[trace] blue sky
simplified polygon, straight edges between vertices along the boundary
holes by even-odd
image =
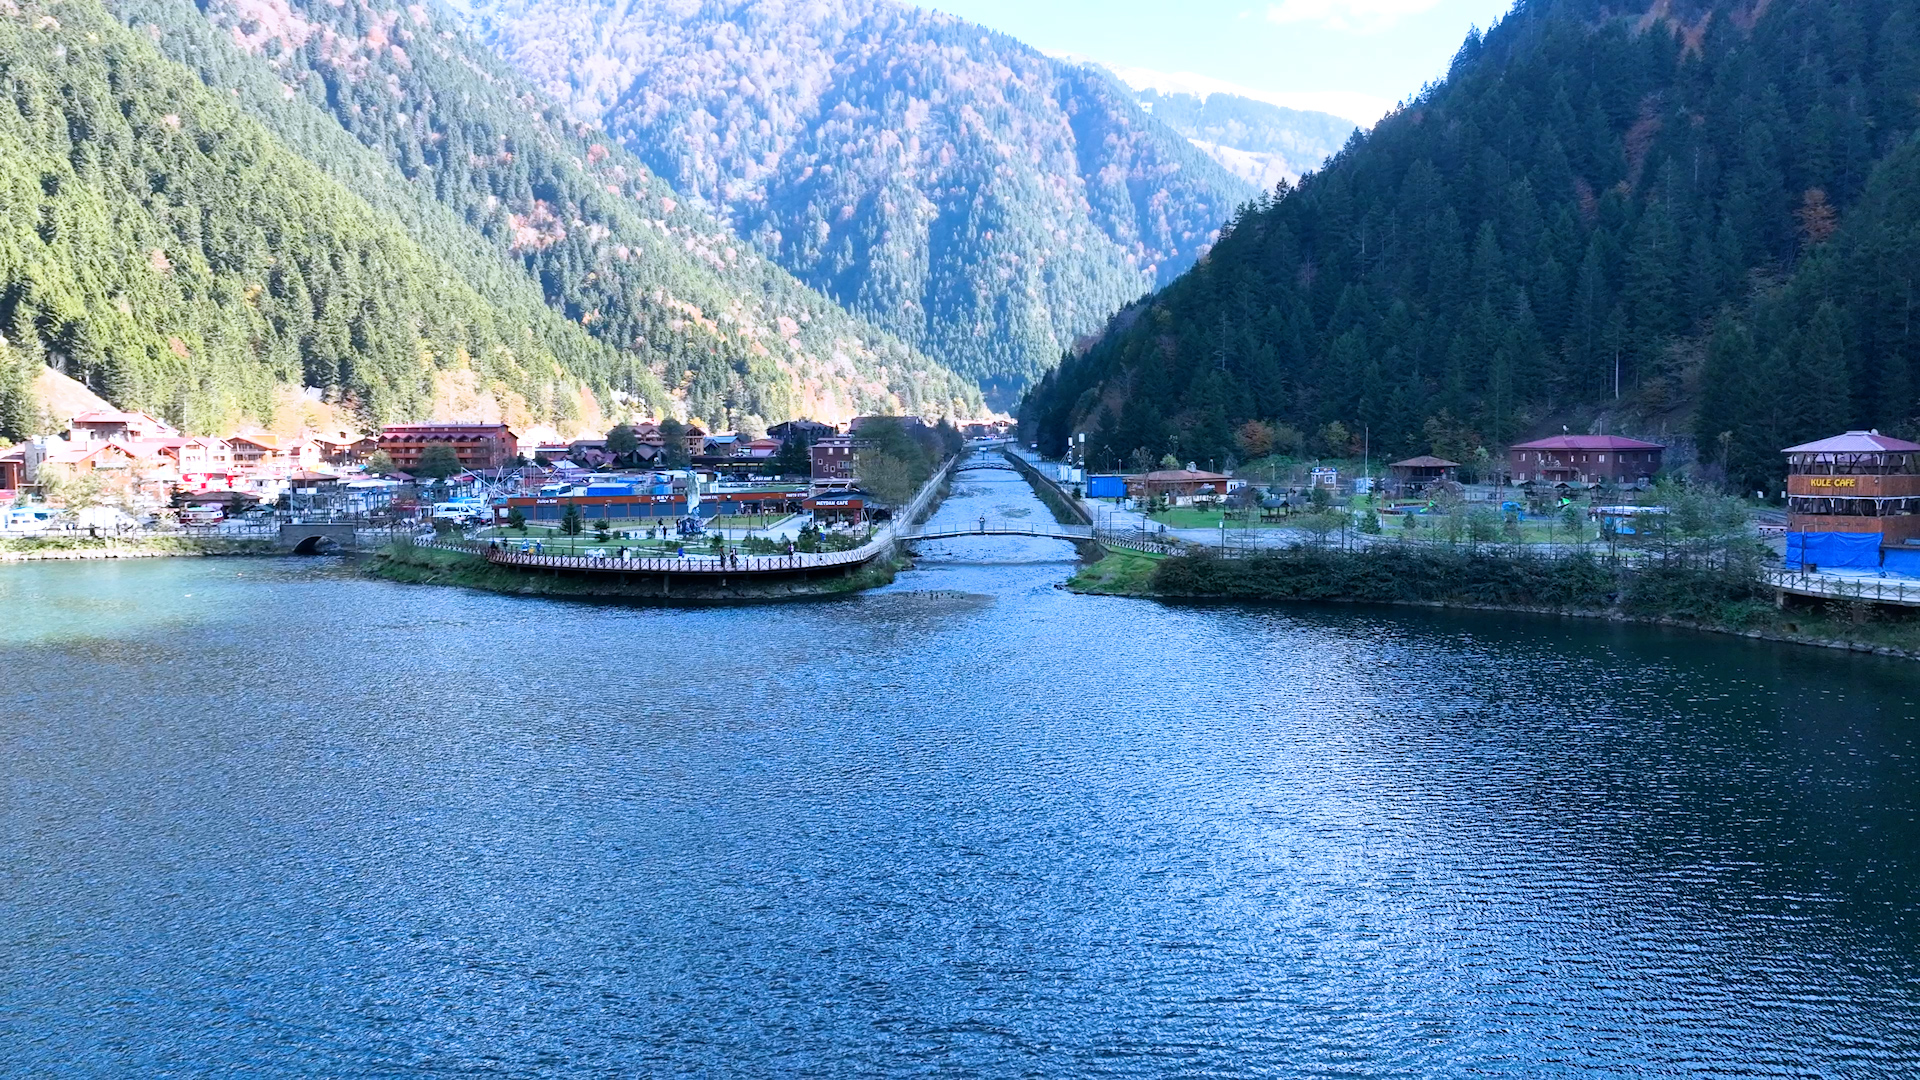
[[[1366,123],[1392,104],[1440,76],[1471,26],[1487,27],[1510,9],[1513,0],[922,0],[924,4],[1006,32],[1047,52],[1075,54],[1115,67],[1200,76],[1196,90],[1244,87],[1280,104],[1322,109]]]

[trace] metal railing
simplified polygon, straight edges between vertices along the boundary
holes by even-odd
[[[1920,606],[1920,583],[1874,577],[1840,576],[1786,569],[1765,569],[1762,573],[1768,585],[1799,595],[1836,599]]]
[[[920,529],[900,534],[901,540],[925,540],[955,538],[974,536],[1021,536],[1073,540],[1094,539],[1094,530],[1089,527],[1049,523],[1035,523],[1019,520],[987,518],[965,526],[935,529]]]
[[[782,573],[861,565],[888,551],[899,537],[892,526],[882,528],[862,545],[845,551],[776,555],[751,555],[747,554],[619,557],[576,555],[554,555],[515,550],[509,545],[494,546],[471,540],[452,541],[433,536],[421,536],[414,539],[415,546],[482,556],[493,564],[520,568],[619,573],[713,575],[760,573]],[[899,521],[914,521],[926,508],[954,463],[937,472],[899,514]]]
[[[663,573],[704,575],[790,572],[861,564],[877,556],[892,539],[883,534],[858,548],[840,552],[782,555],[699,555],[628,558],[538,554],[499,548],[486,548],[477,552],[472,548],[449,548],[483,555],[490,563],[533,569],[557,569],[625,573]],[[437,542],[434,547],[448,547]]]

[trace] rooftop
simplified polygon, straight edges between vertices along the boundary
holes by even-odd
[[[1575,450],[1663,450],[1665,445],[1611,435],[1584,435],[1565,434],[1513,445],[1512,449]]]
[[[1429,455],[1421,455],[1412,458],[1391,463],[1390,468],[1404,467],[1409,468],[1454,468],[1459,467],[1460,463]]]
[[[1149,482],[1204,482],[1223,481],[1231,479],[1224,474],[1202,471],[1175,469],[1151,471],[1143,475],[1143,479]]]
[[[1856,430],[1832,437],[1787,448],[1782,453],[1794,454],[1853,453],[1903,453],[1920,451],[1920,444],[1881,435],[1877,430]]]

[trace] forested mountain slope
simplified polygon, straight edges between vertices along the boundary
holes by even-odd
[[[1330,114],[1290,109],[1240,96],[1219,92],[1203,95],[1146,88],[1134,90],[1135,99],[1152,116],[1186,138],[1238,176],[1264,191],[1316,169],[1340,150],[1355,130],[1355,125]]]
[[[551,315],[538,301],[496,306],[480,295],[447,263],[420,249],[397,221],[352,194],[113,19],[93,0],[0,1],[0,228],[0,435],[20,436],[37,413],[30,396],[36,366],[51,363],[122,407],[149,409],[200,431],[268,415],[277,386],[315,386],[373,421],[417,414],[434,391],[435,373],[466,372],[527,415],[544,420],[568,415],[586,385],[605,383],[613,352]]]
[[[707,4],[644,0],[470,0],[466,5],[485,38],[544,89],[611,132],[678,189],[715,207],[753,245],[807,282],[988,387],[1002,401],[1046,368],[1075,337],[1098,327],[1111,312],[1188,267],[1251,188],[1145,113],[1105,73],[1053,60],[1007,37],[939,13],[884,0],[745,0]]]
[[[514,277],[618,354],[609,388],[638,396],[638,409],[653,410],[661,381],[686,414],[725,426],[752,417],[772,422],[802,413],[834,419],[872,410],[972,414],[980,409],[978,390],[893,337],[847,314],[741,244],[724,225],[688,203],[619,146],[564,117],[439,7],[364,0],[330,3],[313,0],[109,0],[121,17],[258,116],[294,146],[367,198],[408,221],[418,236],[476,278]]]
[[[1388,118],[1297,189],[1238,218],[1204,263],[1157,296],[1117,316],[1102,339],[1031,392],[1022,415],[1049,448],[1082,429],[1103,456],[1228,457],[1245,421],[1371,434],[1375,454],[1499,447],[1532,429],[1600,420],[1650,434],[1703,434],[1698,450],[1709,461],[1728,451],[1741,482],[1764,483],[1778,467],[1778,447],[1851,424],[1913,431],[1916,344],[1908,330],[1916,303],[1912,138],[1920,96],[1920,26],[1913,5],[1895,0],[1659,0],[1626,5],[1599,0],[1526,0],[1483,39],[1469,38],[1445,81]]]

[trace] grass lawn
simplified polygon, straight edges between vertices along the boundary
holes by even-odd
[[[1194,529],[1199,528],[1218,529],[1223,516],[1221,511],[1206,511],[1189,508],[1175,508],[1148,515],[1152,521],[1176,529]],[[1294,526],[1299,522],[1285,519],[1278,521],[1261,521],[1257,511],[1251,523],[1254,528],[1276,528]],[[1228,531],[1246,528],[1249,523],[1243,520],[1234,519],[1227,522]]]
[[[706,521],[707,528],[736,529],[764,529],[781,522],[792,516],[787,514],[763,514],[761,515],[719,515]]]
[[[1147,595],[1150,591],[1150,582],[1154,570],[1165,556],[1142,553],[1119,548],[1109,548],[1106,557],[1081,569],[1067,584],[1068,589],[1077,592],[1110,595]]]
[[[1599,542],[1598,528],[1590,525],[1580,534],[1571,533],[1563,524],[1551,524],[1541,520],[1527,520],[1519,523],[1519,541],[1523,544],[1569,544],[1584,541],[1591,543]],[[1404,527],[1405,515],[1383,516],[1381,522],[1383,535],[1402,536],[1423,541],[1445,541],[1447,536],[1447,517],[1440,515],[1414,515],[1419,527],[1410,531]],[[1513,543],[1513,537],[1509,536],[1502,523],[1498,536],[1491,543]],[[1466,526],[1463,521],[1460,528],[1461,543],[1466,541]]]

